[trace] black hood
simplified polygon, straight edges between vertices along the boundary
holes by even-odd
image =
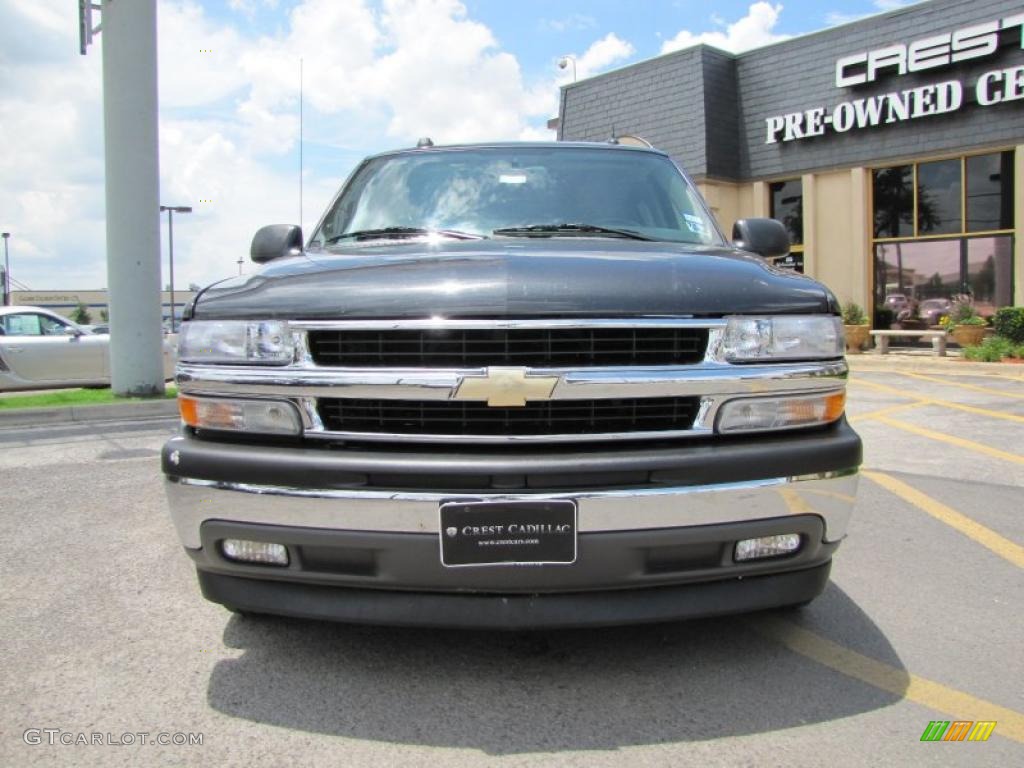
[[[205,290],[196,300],[193,316],[197,319],[353,319],[587,317],[689,316],[712,317],[730,314],[837,313],[836,299],[824,286],[806,277],[771,267],[757,256],[730,248],[611,239],[561,237],[441,242],[409,241],[316,250],[269,264],[256,274],[222,281]]]

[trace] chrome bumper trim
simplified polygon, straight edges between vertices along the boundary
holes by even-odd
[[[186,479],[168,479],[165,484],[171,515],[183,546],[194,549],[200,548],[199,527],[206,520],[215,520],[355,531],[437,533],[440,502],[455,500],[518,500],[575,499],[578,503],[580,533],[682,527],[740,522],[798,514],[816,514],[825,521],[825,541],[838,541],[844,537],[855,500],[858,477],[855,469],[843,471],[714,485],[533,494],[453,494],[287,488]]]
[[[645,317],[606,318],[528,318],[482,319],[437,318],[385,320],[378,319],[362,320],[289,320],[289,327],[295,330],[364,330],[385,331],[389,330],[500,329],[580,329],[603,328],[677,328],[681,327],[715,329],[724,329],[728,323],[726,318]]]
[[[683,367],[559,369],[531,368],[533,374],[561,377],[549,399],[564,400],[649,397],[737,395],[812,392],[838,388],[848,373],[846,361],[836,360],[822,362],[736,365],[706,362],[699,365]],[[464,376],[482,376],[487,369],[372,369],[309,367],[302,365],[270,368],[179,364],[176,377],[179,389],[182,393],[231,396],[246,395],[298,398],[336,397],[443,401],[451,399]]]

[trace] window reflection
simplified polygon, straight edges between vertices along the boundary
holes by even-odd
[[[949,308],[949,300],[958,294],[970,293],[980,313],[987,316],[993,314],[999,307],[1011,304],[1013,237],[997,236],[875,244],[875,307],[890,309],[896,319],[918,318],[928,325],[934,325]]]
[[[962,231],[961,210],[961,171],[959,159],[918,164],[918,192],[917,201],[918,235],[958,233]]]
[[[984,316],[992,314],[1000,307],[1012,304],[1012,264],[1013,238],[1008,236],[973,238],[966,241],[967,286],[973,296],[975,305]]]
[[[961,268],[960,239],[917,242],[880,244],[876,246],[876,305],[892,310],[898,319],[920,316],[922,302],[929,300],[946,300],[960,292],[961,280]]]
[[[978,231],[1002,229],[1011,229],[1013,225],[1013,188],[1014,178],[1013,151],[966,158],[966,231]]]
[[[911,165],[874,169],[873,176],[874,221],[874,237],[879,238],[888,238],[913,236],[913,188],[912,183],[913,171]]]
[[[770,183],[771,200],[770,217],[781,221],[788,231],[793,245],[803,244],[803,196],[801,179],[788,180]]]

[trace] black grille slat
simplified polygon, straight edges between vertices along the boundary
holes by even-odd
[[[315,330],[309,332],[309,344],[314,363],[323,366],[352,367],[440,367],[457,368],[510,365],[528,367],[574,367],[695,364],[703,360],[709,331],[698,328],[548,329],[519,329],[462,329],[373,331],[351,330]]]
[[[668,398],[551,401],[530,403],[523,407],[490,407],[484,403],[447,401],[414,401],[371,399],[323,398],[318,401],[318,410],[326,430],[337,432],[378,433],[457,436],[502,435],[545,435],[564,434],[577,435],[688,430],[692,427],[699,404],[699,397]]]

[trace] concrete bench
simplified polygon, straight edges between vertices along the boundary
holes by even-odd
[[[876,341],[879,353],[883,355],[888,354],[890,337],[904,337],[927,338],[931,340],[934,356],[946,356],[946,349],[947,333],[943,330],[871,330],[870,334]]]

